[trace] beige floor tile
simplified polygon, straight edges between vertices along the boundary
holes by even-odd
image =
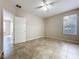
[[[13,59],[79,59],[79,56],[78,58],[79,54],[78,55],[79,51],[79,45],[69,43],[61,41],[54,40],[52,39],[48,39],[42,38],[40,39],[28,41],[27,42],[15,45],[15,55],[14,53],[15,58]]]
[[[68,55],[67,59],[79,59],[79,55],[72,54],[68,54]]]
[[[67,59],[67,56],[59,54],[60,55],[54,55],[54,58],[52,59]]]

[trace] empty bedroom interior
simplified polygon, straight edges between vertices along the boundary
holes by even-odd
[[[79,59],[79,1],[77,0],[0,0],[0,58],[2,59],[2,56],[5,59]]]

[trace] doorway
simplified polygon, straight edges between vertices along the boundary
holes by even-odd
[[[9,59],[9,56],[13,53],[11,53],[13,50],[12,46],[13,48],[13,14],[8,11],[4,9],[3,10],[3,49],[4,55],[4,59]]]

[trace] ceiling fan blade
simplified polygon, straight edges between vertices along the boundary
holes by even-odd
[[[50,3],[48,4],[50,5],[52,5],[58,2],[52,2]]]
[[[49,5],[52,5],[58,2],[60,2],[60,0],[58,0],[54,2],[50,2]]]
[[[39,6],[37,7],[36,8],[36,9],[41,8],[44,6]]]
[[[46,0],[43,0],[43,3],[46,3]]]

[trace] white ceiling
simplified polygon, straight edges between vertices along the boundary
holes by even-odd
[[[50,6],[49,7],[49,11],[47,12],[41,9],[36,9],[36,6],[37,8],[40,4],[41,5],[42,0],[17,0],[14,2],[22,6],[22,9],[26,10],[25,11],[33,13],[35,15],[43,17],[49,17],[60,13],[74,9],[78,8],[79,6],[79,0],[58,0],[60,1]],[[56,0],[45,0],[48,2],[54,1]]]

